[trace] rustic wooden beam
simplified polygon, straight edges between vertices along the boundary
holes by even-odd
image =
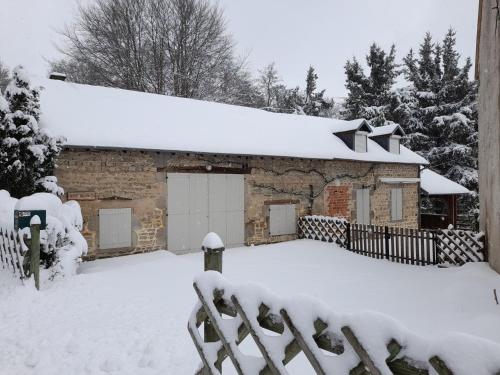
[[[322,367],[315,355],[310,349],[301,332],[297,328],[290,317],[288,313],[285,309],[281,309],[280,312],[285,322],[291,331],[295,338],[298,344],[306,356],[315,371],[319,375],[326,375],[327,373]]]
[[[340,329],[361,360],[366,367],[372,375],[382,375],[381,371],[377,368],[373,361],[368,354],[366,350],[362,345],[350,327],[345,326]]]
[[[439,375],[453,375],[453,372],[448,368],[446,364],[441,358],[437,356],[434,356],[429,359],[430,363]]]

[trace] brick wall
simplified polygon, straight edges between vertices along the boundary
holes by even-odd
[[[355,222],[356,216],[355,188],[369,188],[371,200],[371,220],[373,224],[401,226],[414,228],[418,227],[418,184],[403,185],[404,193],[404,219],[393,224],[390,220],[390,188],[395,186],[381,183],[379,177],[418,177],[418,166],[391,164],[377,164],[347,161],[327,161],[263,157],[224,156],[191,154],[130,151],[64,150],[59,159],[56,173],[60,183],[70,195],[81,191],[80,196],[87,200],[80,200],[85,222],[84,235],[88,242],[91,258],[136,253],[166,248],[167,202],[167,190],[166,175],[170,172],[193,172],[207,173],[206,166],[210,165],[214,173],[245,173],[245,239],[247,244],[262,244],[294,239],[295,235],[271,236],[269,232],[269,204],[296,203],[297,216],[310,214],[342,216]],[[102,208],[132,208],[132,249],[98,250],[98,210]]]
[[[349,206],[352,195],[352,189],[348,186],[328,186],[326,190],[326,215],[343,218],[350,218],[350,213]]]

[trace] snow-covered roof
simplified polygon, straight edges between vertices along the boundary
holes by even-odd
[[[368,152],[360,153],[353,151],[333,133],[348,126],[360,126],[360,122],[353,122],[305,116],[271,113],[266,111],[231,105],[110,88],[78,84],[47,79],[36,82],[43,87],[41,95],[41,125],[53,135],[61,135],[67,138],[67,146],[80,147],[121,148],[186,152],[309,158],[314,159],[338,159],[417,164],[428,164],[425,159],[402,146],[400,154],[390,153],[373,141],[368,140]]]
[[[376,137],[386,135],[393,135],[395,134],[400,136],[404,136],[405,134],[399,124],[393,123],[395,124],[391,124],[377,127],[371,127],[372,131],[369,135],[369,137]]]
[[[373,132],[372,131],[371,127],[365,119],[355,119],[357,120],[343,121],[339,121],[339,123],[335,125],[334,133],[339,133],[357,131],[365,131],[369,133]]]
[[[428,195],[441,195],[464,194],[469,194],[471,193],[468,189],[457,183],[427,168],[423,168],[421,171],[421,189],[425,191]]]

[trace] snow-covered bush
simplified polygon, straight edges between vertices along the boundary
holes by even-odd
[[[58,276],[70,276],[76,273],[78,265],[81,261],[81,257],[87,253],[87,244],[80,232],[83,226],[83,221],[79,204],[75,201],[62,202],[57,196],[49,193],[38,193],[19,199],[13,198],[6,190],[0,190],[0,227],[9,230],[13,230],[14,218],[14,210],[46,210],[47,229],[40,232],[41,251],[40,258],[42,267],[48,270],[48,277],[52,279]]]

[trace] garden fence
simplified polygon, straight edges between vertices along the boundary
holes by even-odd
[[[298,219],[298,232],[299,238],[318,240],[326,242],[333,242],[353,252],[378,259],[386,259],[394,262],[417,265],[462,265],[468,262],[487,261],[483,235],[469,231],[453,229],[425,230],[383,226],[356,224],[350,223],[343,219],[321,216],[306,216]]]
[[[207,272],[195,280],[194,287],[199,300],[192,313],[188,323],[188,330],[203,362],[196,374],[217,375],[221,373],[223,360],[229,358],[239,375],[267,374],[282,375],[288,374],[287,365],[302,351],[311,366],[311,373],[322,374],[376,375],[387,374],[410,375],[427,375],[431,373],[442,375],[453,375],[452,368],[460,369],[463,374],[481,373],[488,365],[492,375],[500,375],[500,352],[494,344],[484,350],[484,358],[486,365],[479,361],[467,364],[468,370],[463,369],[463,353],[473,352],[478,344],[477,339],[471,337],[453,336],[445,338],[454,345],[444,347],[442,342],[417,338],[390,319],[373,313],[367,313],[350,316],[336,315],[316,301],[299,299],[281,300],[258,287],[248,285],[237,288],[229,283],[218,272]],[[253,339],[262,357],[244,355],[238,347],[249,335]],[[200,334],[201,325],[209,321],[216,335],[208,340]]]
[[[2,268],[10,271],[17,277],[24,280],[26,276],[24,260],[28,248],[24,245],[24,241],[18,231],[11,231],[1,228],[0,229],[0,261]]]
[[[12,272],[15,276],[19,278],[23,281],[28,278],[33,276],[36,288],[40,289],[40,224],[33,224],[30,228],[30,240],[27,239],[27,233],[17,230],[9,230],[0,227],[0,265],[2,269]],[[26,245],[27,242],[30,246]]]

